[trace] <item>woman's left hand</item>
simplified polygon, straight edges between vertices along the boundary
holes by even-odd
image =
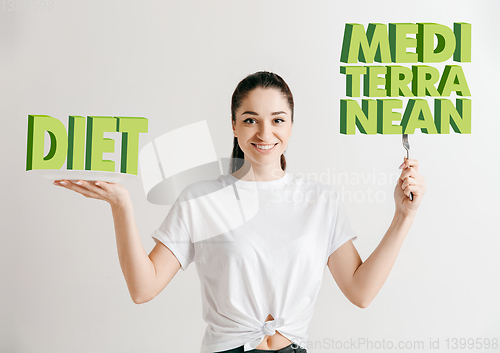
[[[399,167],[402,171],[394,191],[394,196],[396,207],[396,212],[400,212],[404,215],[415,215],[424,195],[426,190],[426,186],[424,178],[418,171],[418,161],[414,159],[408,159],[405,157],[404,161]],[[410,201],[409,195],[411,191],[413,195],[413,201]]]

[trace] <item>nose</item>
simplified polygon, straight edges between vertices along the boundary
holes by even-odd
[[[257,135],[261,140],[267,142],[271,141],[273,136],[272,125],[268,123],[264,123],[260,125]]]

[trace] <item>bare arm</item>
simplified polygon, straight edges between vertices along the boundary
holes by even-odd
[[[329,270],[342,291],[352,303],[362,308],[367,307],[375,297],[385,282],[394,264],[405,237],[414,219],[404,218],[396,214],[387,232],[377,247],[363,263],[358,253],[351,241],[346,242],[329,257],[328,264]]]
[[[404,240],[414,220],[417,209],[425,192],[425,183],[423,178],[418,172],[418,162],[414,160],[405,160],[402,173],[395,188],[394,196],[396,204],[396,209],[394,217],[390,226],[380,243],[370,256],[363,262],[352,242],[348,241],[331,254],[328,260],[328,266],[332,275],[342,291],[351,302],[362,308],[367,307],[375,297],[385,282],[395,262]],[[409,200],[409,192],[413,192],[413,201]]]
[[[65,187],[79,193],[88,198],[93,198],[107,201],[111,207],[114,222],[116,239],[120,265],[126,281],[133,302],[137,304],[143,303],[151,300],[162,291],[180,269],[180,264],[175,256],[165,245],[158,243],[148,256],[142,244],[135,220],[132,202],[126,189],[121,184],[109,183],[99,181],[97,185],[92,182],[80,180],[83,185],[78,185],[67,180]]]
[[[149,301],[161,292],[180,269],[180,264],[168,248],[159,242],[148,256],[145,250],[136,225],[132,203],[129,199],[122,204],[116,204],[111,206],[113,216],[119,259],[122,271],[124,275],[132,300],[137,304],[143,303]]]

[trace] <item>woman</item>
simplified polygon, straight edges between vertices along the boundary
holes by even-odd
[[[352,242],[357,237],[350,227],[344,210],[333,187],[295,177],[286,172],[285,150],[292,132],[294,105],[289,87],[279,75],[267,72],[256,72],[241,81],[232,96],[231,119],[234,137],[231,173],[214,180],[195,183],[184,189],[162,224],[152,236],[157,244],[148,256],[143,248],[134,219],[131,201],[126,188],[116,183],[80,181],[56,181],[55,185],[62,185],[87,197],[107,201],[111,206],[115,227],[119,259],[132,299],[136,303],[144,303],[156,297],[182,267],[184,271],[191,262],[195,262],[202,287],[203,317],[208,324],[202,346],[202,353],[225,352],[278,352],[282,353],[307,352],[298,344],[307,340],[306,330],[312,316],[326,264],[341,290],[353,304],[364,309],[374,299],[388,276],[425,192],[424,178],[418,173],[418,161],[405,159],[399,168],[403,170],[394,191],[396,207],[393,220],[383,239],[364,263]],[[223,194],[228,190],[237,192],[237,202]],[[409,192],[413,192],[413,202],[409,198]]]

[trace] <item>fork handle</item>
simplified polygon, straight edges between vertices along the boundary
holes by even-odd
[[[409,197],[410,201],[413,201],[413,194],[414,193],[410,192],[410,196]],[[407,159],[410,159],[409,149],[408,151],[407,149]]]

